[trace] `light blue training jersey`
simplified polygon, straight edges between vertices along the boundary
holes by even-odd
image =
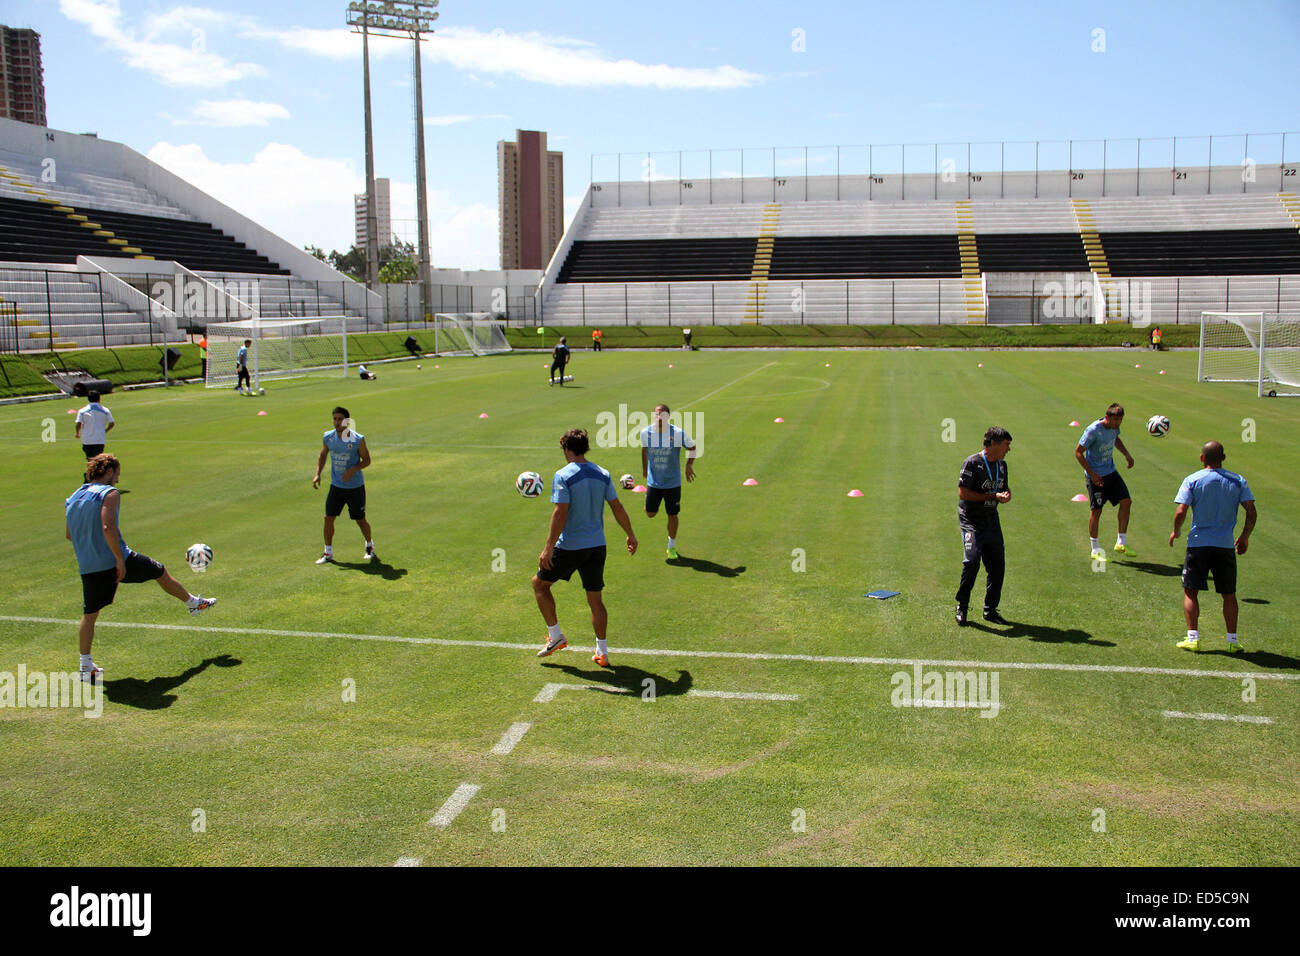
[[[346,440],[338,435],[333,427],[323,434],[323,444],[329,450],[331,466],[331,484],[347,490],[364,486],[364,472],[358,470],[351,480],[345,481],[342,476],[346,470],[358,464],[360,460],[359,447],[365,436],[350,430],[345,430]]]
[[[604,502],[618,500],[614,485],[606,470],[590,462],[571,462],[553,475],[551,503],[565,503],[569,505],[564,528],[556,544],[557,549],[574,550],[604,546],[606,542],[603,528]]]
[[[1246,480],[1240,475],[1221,468],[1204,468],[1185,478],[1175,498],[1176,503],[1189,505],[1192,509],[1192,524],[1187,540],[1187,547],[1212,547],[1231,548],[1235,545],[1234,532],[1238,510],[1242,502],[1255,500]]]
[[[694,449],[695,445],[690,436],[681,429],[669,423],[662,433],[652,423],[640,432],[641,446],[647,450],[647,482],[649,486],[660,489],[678,488],[682,484],[681,461],[681,448]]]
[[[1120,435],[1120,429],[1111,430],[1105,427],[1102,420],[1097,420],[1087,427],[1077,444],[1085,449],[1085,459],[1098,475],[1103,477],[1117,471],[1113,458],[1114,445]]]
[[[245,346],[241,345],[238,350],[237,355],[237,368],[246,368],[247,364],[248,348]]]
[[[102,520],[102,507],[104,499],[115,486],[99,483],[86,483],[65,501],[65,515],[80,573],[87,574],[115,567],[116,560],[106,541]],[[124,559],[131,554],[122,537],[119,523],[118,534],[119,543]]]

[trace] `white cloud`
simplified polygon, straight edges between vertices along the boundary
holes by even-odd
[[[457,268],[469,270],[499,268],[500,257],[498,212],[494,204],[476,203],[462,204],[455,201],[448,191],[432,189],[427,191],[429,222],[430,257],[434,268]],[[414,183],[393,181],[390,188],[394,232],[398,237],[417,245],[416,197]]]
[[[127,65],[147,72],[160,82],[170,86],[218,86],[263,73],[262,67],[252,63],[236,62],[206,50],[206,39],[201,33],[190,36],[190,46],[160,42],[154,39],[161,30],[175,30],[183,24],[192,31],[194,22],[213,22],[222,15],[211,12],[195,13],[201,8],[187,8],[191,21],[172,18],[177,11],[153,18],[143,38],[136,29],[124,25],[119,0],[60,0],[59,9],[65,17],[88,28],[90,32],[120,54]]]
[[[610,58],[587,41],[532,32],[512,33],[499,29],[488,32],[469,27],[451,27],[438,31],[423,48],[429,59],[475,74],[512,75],[529,81],[556,86],[621,86],[689,90],[748,88],[762,81],[763,76],[731,66],[705,67],[682,67]],[[334,59],[356,58],[360,48],[359,38],[346,29],[293,28],[286,31],[251,27],[243,32],[245,36],[276,41],[287,47]],[[409,45],[382,37],[371,44],[371,56],[408,55]]]
[[[347,160],[308,156],[292,145],[270,142],[246,163],[220,163],[206,156],[198,144],[174,145],[162,141],[149,150],[147,157],[220,201],[300,247],[308,243],[345,250],[352,244],[354,226],[353,195],[364,191],[364,179]]]
[[[196,125],[228,128],[232,127],[265,126],[272,120],[290,118],[290,113],[284,106],[271,102],[235,99],[222,101],[201,101],[192,108],[192,116],[188,119],[172,119],[173,125]]]
[[[152,147],[147,157],[299,247],[309,243],[345,252],[355,241],[353,195],[364,192],[364,177],[347,160],[310,156],[289,145],[269,142],[248,163],[221,163],[207,157],[199,144],[175,145],[163,142]],[[431,255],[435,268],[496,269],[499,263],[498,222],[495,204],[457,202],[447,190],[428,191]],[[415,192],[413,183],[394,181],[390,186],[396,237],[415,241]]]
[[[705,67],[685,67],[643,63],[629,59],[612,59],[585,41],[536,33],[509,33],[499,29],[487,33],[471,27],[449,27],[439,33],[427,48],[430,58],[462,69],[497,75],[510,74],[534,82],[558,86],[623,86],[668,89],[728,89],[752,86],[762,81],[762,76],[731,66]]]
[[[470,115],[466,114],[453,114],[449,115],[432,116],[426,115],[424,119],[425,125],[440,126],[446,126],[482,120],[500,120],[509,119],[509,115],[501,114]]]
[[[360,60],[362,48],[362,37],[347,28],[314,28],[296,27],[285,29],[276,29],[253,26],[248,26],[240,32],[243,37],[276,42],[287,48],[337,60]],[[371,34],[369,53],[372,58],[381,58],[394,56],[410,56],[411,48],[408,40]]]

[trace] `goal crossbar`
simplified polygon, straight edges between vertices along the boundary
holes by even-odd
[[[1300,312],[1210,312],[1201,312],[1198,364],[1198,382],[1234,382],[1256,384],[1258,396],[1300,396]]]

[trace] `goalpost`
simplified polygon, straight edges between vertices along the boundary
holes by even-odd
[[[347,375],[347,316],[323,316],[297,319],[252,319],[240,322],[210,323],[206,328],[208,343],[206,387],[228,387],[237,383],[237,353],[244,342],[249,339],[248,367],[254,389],[264,379],[279,379],[302,376],[314,371],[340,369]]]
[[[1198,380],[1202,382],[1236,382],[1256,384],[1258,396],[1300,396],[1300,313],[1256,312],[1201,312]]]
[[[437,313],[434,318],[435,340],[435,353],[452,352],[471,353],[475,356],[511,352],[512,348],[506,339],[503,323],[493,318],[491,313]]]

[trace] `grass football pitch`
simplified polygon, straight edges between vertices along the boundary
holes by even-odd
[[[101,616],[94,658],[107,671],[102,717],[73,708],[17,706],[16,675],[73,670],[82,593],[61,512],[84,463],[65,400],[0,407],[4,597],[0,607],[0,717],[0,860],[9,865],[777,864],[1294,865],[1300,862],[1300,668],[1296,402],[1255,398],[1252,386],[1196,384],[1196,353],[830,351],[583,353],[572,388],[548,388],[541,354],[383,364],[376,382],[320,376],[271,384],[256,399],[190,386],[107,396],[118,423],[107,447],[124,461],[122,523],[128,545],[165,563],[185,585],[220,602],[196,620],[154,584],[124,585]],[[515,494],[515,475],[533,469],[551,483],[563,430],[580,425],[610,445],[616,423],[661,401],[685,413],[702,450],[696,482],[684,489],[677,563],[665,560],[665,514],[646,519],[640,494],[622,492],[642,546],[630,557],[611,518],[606,583],[612,671],[595,667],[587,608],[577,580],[554,587],[570,650],[536,659],[545,632],[529,586],[552,506]],[[1174,495],[1207,438],[1219,438],[1258,498],[1259,525],[1239,566],[1242,655],[1225,654],[1218,596],[1203,595],[1201,653],[1180,652],[1182,546],[1168,547]],[[1008,553],[1002,629],[979,620],[980,576],[967,629],[951,619],[961,555],[955,510],[957,469],[991,423],[1009,428],[1012,501],[1001,508]],[[1076,439],[1112,400],[1125,404],[1134,555],[1090,562]],[[333,405],[346,405],[369,444],[368,511],[382,563],[367,566],[356,525],[339,518],[335,566],[318,566],[324,494],[309,483]],[[612,472],[640,474],[638,447],[594,447],[589,458]],[[183,552],[199,540],[216,552],[206,574],[190,571]],[[1174,422],[1167,438],[1148,437],[1142,425],[1155,412]],[[973,674],[927,703],[935,676]],[[983,689],[979,708],[951,696],[957,685]],[[1100,538],[1111,554],[1116,512],[1106,510]],[[919,673],[921,706],[897,706]],[[887,601],[863,596],[875,588],[902,592]]]

